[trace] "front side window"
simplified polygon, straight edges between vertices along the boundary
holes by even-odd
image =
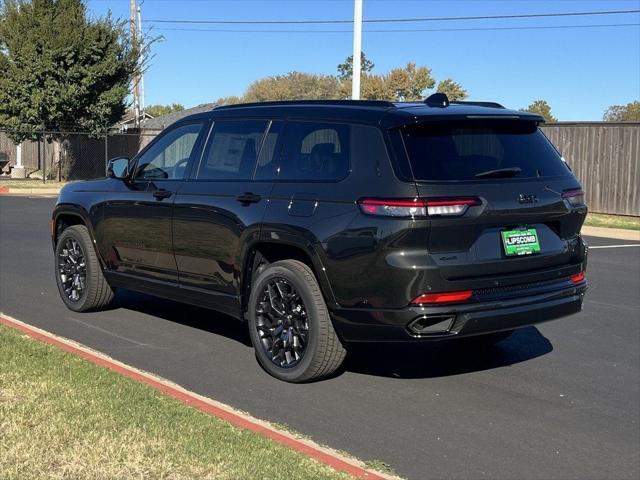
[[[196,175],[198,180],[248,180],[252,177],[261,144],[268,122],[263,120],[240,120],[238,121],[215,121],[213,129],[201,163]]]
[[[195,147],[197,139],[203,128],[203,123],[192,123],[175,128],[164,134],[139,157],[134,176],[138,180],[184,179],[187,165]]]
[[[303,181],[309,180],[322,181],[338,181],[343,179],[348,175],[350,160],[349,156],[350,134],[351,126],[343,124],[320,123],[291,121],[287,123],[284,149],[278,173],[278,179],[282,180]]]

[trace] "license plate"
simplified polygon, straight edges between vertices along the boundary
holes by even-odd
[[[528,255],[540,252],[540,245],[537,234],[536,229],[532,228],[525,229],[502,231],[501,234],[504,248],[506,256],[513,256]]]

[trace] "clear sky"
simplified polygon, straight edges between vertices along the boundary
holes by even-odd
[[[498,101],[511,108],[523,108],[536,99],[547,99],[559,120],[600,120],[605,109],[612,104],[623,104],[640,99],[640,26],[470,31],[372,32],[376,30],[438,29],[586,25],[640,24],[640,13],[599,16],[377,24],[364,24],[363,49],[375,65],[375,74],[412,62],[430,67],[435,79],[453,78],[467,89],[470,99]],[[230,95],[241,95],[252,81],[267,76],[296,71],[332,74],[352,51],[351,24],[317,25],[196,25],[152,23],[148,20],[308,20],[353,19],[353,0],[145,0],[142,6],[143,27],[154,35],[162,35],[164,39],[153,46],[154,57],[145,76],[146,104],[177,102],[189,107]],[[640,0],[446,0],[364,0],[363,19],[460,16],[640,9]],[[103,15],[110,10],[115,17],[128,18],[130,0],[88,0],[89,8],[94,15]],[[238,32],[237,30],[299,30],[295,33]],[[169,28],[236,30],[232,32],[168,30]],[[344,33],[310,33],[318,30],[349,30]]]

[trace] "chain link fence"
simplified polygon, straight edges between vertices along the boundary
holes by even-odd
[[[0,187],[2,181],[7,179],[28,181],[55,182],[98,178],[105,177],[108,159],[121,156],[132,157],[148,144],[159,132],[146,130],[139,130],[123,132],[110,131],[101,136],[82,131],[62,132],[46,130],[39,134],[37,140],[27,140],[18,145],[14,144],[10,137],[10,131],[0,130]]]

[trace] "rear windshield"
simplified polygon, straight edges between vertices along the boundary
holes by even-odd
[[[560,176],[568,174],[569,170],[557,152],[533,122],[506,120],[466,120],[447,122],[426,122],[410,126],[402,130],[415,181],[422,181],[480,180]]]

